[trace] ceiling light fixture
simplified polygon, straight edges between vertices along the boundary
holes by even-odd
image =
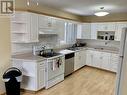
[[[36,2],[37,6],[39,5],[38,1],[37,4]]]
[[[30,4],[30,1],[28,0],[27,1],[27,6],[31,5]]]
[[[103,11],[99,11],[101,12],[97,12],[93,15],[100,16],[105,16],[109,14],[110,13]],[[104,10],[104,7],[102,7],[99,9]]]
[[[37,2],[36,5],[38,6],[39,5],[38,0],[35,2]]]

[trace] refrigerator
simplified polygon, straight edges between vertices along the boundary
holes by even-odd
[[[122,30],[122,34],[120,44],[119,60],[118,70],[116,84],[116,88],[115,95],[127,95],[127,28],[123,28]]]

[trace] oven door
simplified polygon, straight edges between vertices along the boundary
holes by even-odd
[[[50,80],[62,74],[64,74],[64,62],[65,64],[64,60],[65,62],[64,57],[61,57],[57,58],[48,60],[47,65],[47,79]]]

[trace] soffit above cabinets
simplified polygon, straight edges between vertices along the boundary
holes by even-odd
[[[99,7],[100,8],[101,7],[105,7],[105,10],[111,13],[114,13],[127,12],[127,0],[38,0],[39,4],[46,5],[50,7],[56,8],[64,11],[76,14],[85,16],[88,15],[92,15],[96,12],[100,11]]]

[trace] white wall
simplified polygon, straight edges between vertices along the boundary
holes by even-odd
[[[5,91],[4,86],[4,82],[2,80],[2,76],[4,72],[10,65],[10,51],[11,53],[10,46],[11,46],[10,43],[10,22],[9,18],[4,18],[0,16],[0,94],[4,92]]]

